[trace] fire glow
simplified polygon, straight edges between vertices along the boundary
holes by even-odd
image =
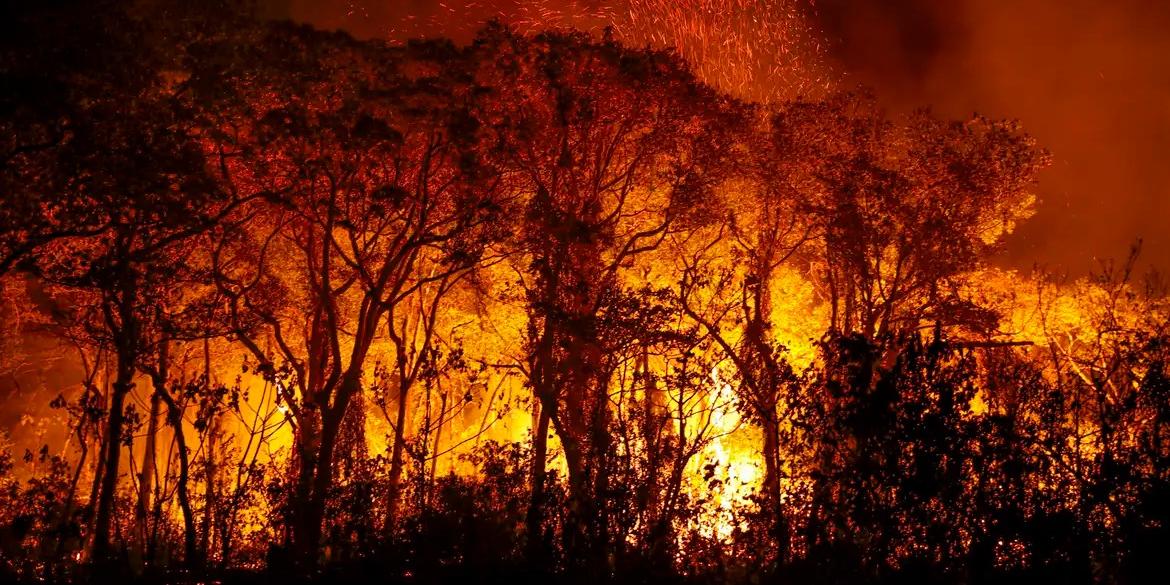
[[[19,34],[6,51],[0,177],[0,378],[12,394],[0,457],[0,558],[4,577],[33,581],[243,579],[369,580],[549,579],[570,582],[986,582],[1011,578],[1128,582],[1155,563],[1170,537],[1170,514],[1157,504],[1170,488],[1170,319],[1161,282],[1132,274],[1136,255],[1080,280],[1002,269],[993,262],[1007,238],[1036,214],[1038,174],[1052,158],[1015,122],[978,116],[952,121],[926,111],[888,112],[872,92],[839,89],[804,3],[785,0],[581,2],[441,3],[435,16],[394,21],[385,38],[358,39],[228,8],[146,2],[95,14],[35,8],[14,21],[40,36],[69,29],[56,48]],[[460,41],[416,38],[441,25]]]

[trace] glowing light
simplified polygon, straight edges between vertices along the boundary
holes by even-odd
[[[723,379],[718,364],[712,368],[710,375],[711,393],[707,396],[712,440],[695,464],[705,467],[709,466],[710,472],[705,473],[697,468],[691,476],[694,489],[710,496],[712,504],[692,522],[692,527],[709,537],[724,541],[729,539],[737,527],[735,513],[758,488],[762,480],[758,454],[750,445],[738,408],[738,400],[730,382]]]
[[[442,31],[451,36],[469,36],[486,22],[495,18],[530,34],[549,29],[572,29],[601,34],[608,29],[619,40],[631,46],[675,50],[693,66],[698,76],[712,85],[745,98],[767,101],[820,94],[836,84],[826,64],[823,39],[809,17],[813,4],[796,0],[613,0],[601,3],[576,0],[485,0],[442,4],[442,9],[426,18],[409,16],[392,25],[387,34],[394,39],[414,38]]]

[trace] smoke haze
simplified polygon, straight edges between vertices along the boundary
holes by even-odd
[[[1170,166],[1166,159],[1170,137],[1170,3],[1148,0],[1089,1],[1085,0],[821,0],[818,16],[839,66],[857,82],[875,87],[883,98],[898,107],[931,106],[942,115],[961,116],[976,112],[994,117],[1016,118],[1053,153],[1054,165],[1041,179],[1039,213],[1009,242],[1009,262],[1026,267],[1034,261],[1078,273],[1094,267],[1093,257],[1124,257],[1131,242],[1143,238],[1143,260],[1165,272],[1170,266]]]

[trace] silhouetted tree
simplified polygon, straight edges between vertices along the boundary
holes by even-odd
[[[226,92],[237,106],[219,124],[232,131],[218,135],[212,150],[221,161],[219,179],[235,191],[266,198],[269,203],[255,210],[243,230],[227,234],[215,253],[220,285],[236,327],[234,334],[259,364],[260,371],[277,382],[295,428],[298,468],[290,500],[293,543],[300,562],[315,563],[324,511],[335,472],[335,447],[351,403],[359,392],[371,346],[392,313],[409,311],[407,301],[421,294],[436,305],[442,298],[432,287],[449,287],[478,262],[500,226],[495,220],[500,209],[491,169],[477,159],[480,126],[468,111],[473,92],[459,72],[457,52],[442,43],[406,52],[306,30],[277,26],[248,39],[252,58],[224,62],[228,67],[197,72],[197,83],[212,93]],[[399,339],[400,357],[428,348],[407,346]],[[384,333],[394,340],[400,326],[396,320]],[[295,96],[286,102],[273,101],[273,95]],[[218,50],[232,52],[242,47],[229,44]],[[400,361],[404,371],[417,366]]]
[[[872,95],[840,94],[821,102],[798,102],[782,107],[772,120],[779,175],[802,201],[815,226],[822,247],[819,279],[832,308],[832,327],[843,334],[859,333],[873,340],[917,329],[922,321],[987,328],[994,323],[958,295],[956,279],[975,268],[1017,223],[1031,214],[1034,197],[1029,193],[1037,172],[1047,164],[1047,155],[1015,124],[978,117],[962,122],[942,121],[923,110],[901,118],[884,115]]]
[[[529,266],[524,282],[529,308],[527,371],[541,408],[535,436],[531,530],[539,525],[547,424],[552,426],[563,445],[569,473],[570,504],[564,534],[567,558],[589,576],[606,574],[611,537],[609,519],[602,503],[611,489],[609,476],[612,456],[610,386],[621,345],[649,332],[604,328],[630,326],[614,319],[627,296],[624,273],[642,253],[657,248],[706,195],[711,180],[706,171],[724,150],[717,124],[729,115],[729,104],[695,79],[675,57],[660,53],[628,50],[609,40],[598,43],[583,35],[549,34],[527,39],[502,28],[490,28],[474,43],[487,76],[497,84],[494,118],[501,138],[497,153],[527,194],[528,208],[518,243]]]

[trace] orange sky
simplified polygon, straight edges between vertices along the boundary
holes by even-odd
[[[820,0],[821,27],[834,42],[836,60],[857,81],[877,87],[883,98],[894,104],[932,105],[939,112],[956,117],[977,111],[988,116],[1016,118],[1054,154],[1054,167],[1042,176],[1040,213],[1011,241],[1010,260],[1024,267],[1035,261],[1079,272],[1093,267],[1092,257],[1124,257],[1133,240],[1142,237],[1145,261],[1170,272],[1170,87],[1170,3],[1159,0]]]

